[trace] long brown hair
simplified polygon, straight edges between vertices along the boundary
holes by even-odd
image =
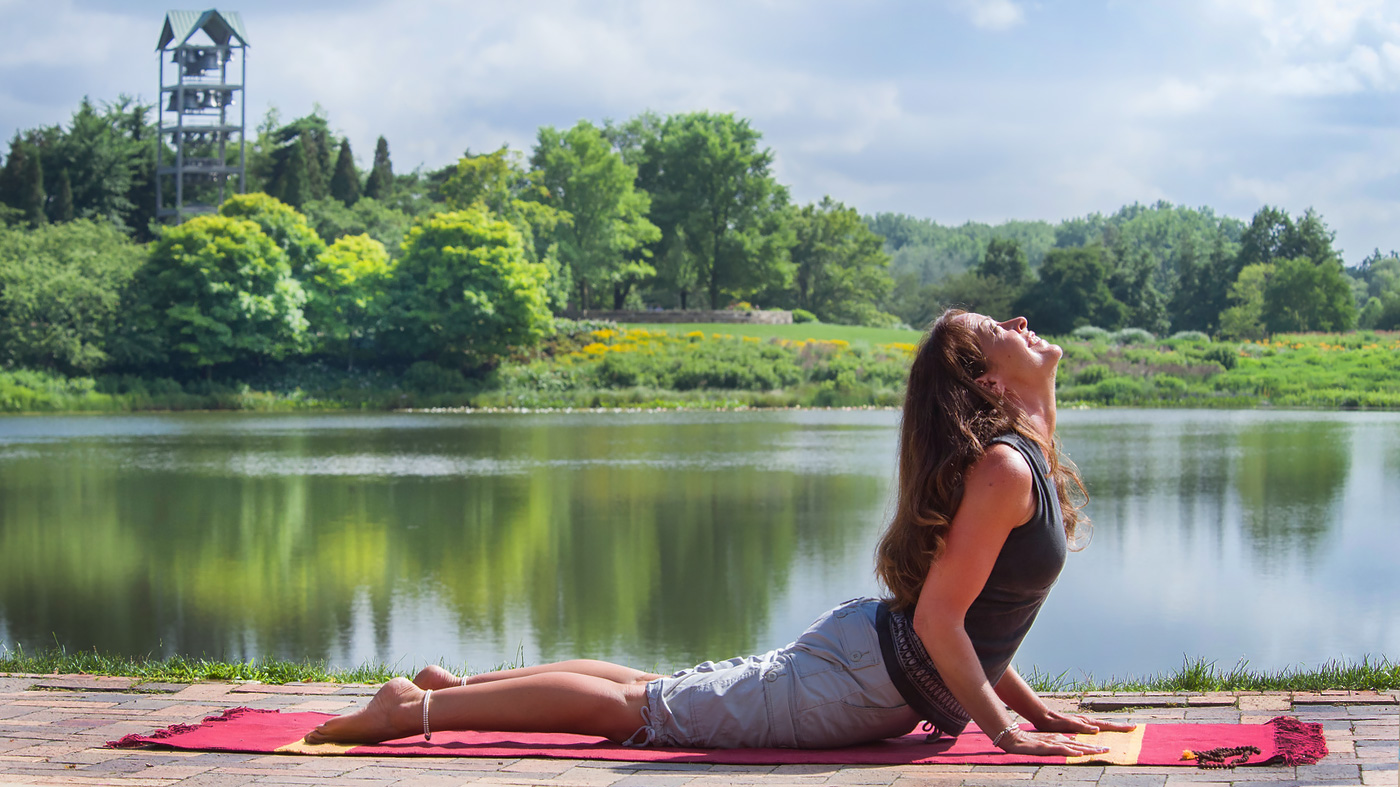
[[[1046,444],[1019,409],[1008,405],[1004,398],[976,381],[989,369],[978,338],[966,321],[953,319],[967,312],[951,308],[936,320],[922,340],[910,368],[900,429],[897,501],[893,518],[878,544],[876,567],[878,577],[891,594],[890,603],[897,612],[913,609],[930,567],[943,552],[946,535],[963,493],[965,472],[982,456],[992,438],[1014,432],[1038,444],[1047,458],[1063,512],[1066,534],[1072,541],[1077,527],[1086,528],[1089,520],[1080,511],[1087,496],[1073,463],[1061,455],[1057,438]]]

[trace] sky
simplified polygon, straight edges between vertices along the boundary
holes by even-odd
[[[708,109],[747,118],[775,153],[775,174],[800,204],[831,196],[865,214],[895,212],[947,223],[1064,219],[1162,199],[1248,220],[1265,203],[1297,214],[1314,207],[1332,229],[1347,263],[1400,245],[1400,2],[1377,0],[605,0],[590,2],[439,0],[234,0],[249,37],[247,97],[250,128],[274,107],[286,121],[319,108],[367,168],[378,135],[388,138],[396,171],[442,167],[469,150],[530,149],[540,127]],[[83,96],[107,102],[125,93],[153,103],[158,91],[157,42],[169,2],[98,0],[0,0],[0,139],[34,126],[66,123]]]

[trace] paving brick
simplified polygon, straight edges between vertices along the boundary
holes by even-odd
[[[1189,698],[1166,695],[1118,695],[1103,697],[1087,697],[1079,704],[1085,709],[1097,711],[1105,711],[1124,710],[1132,708],[1164,708],[1187,707]]]
[[[1221,693],[1208,693],[1208,694],[1189,696],[1186,698],[1188,706],[1197,707],[1205,706],[1212,707],[1233,707],[1237,705],[1238,699],[1232,695]]]
[[[128,690],[137,683],[140,679],[127,677],[89,676],[82,675],[49,676],[38,680],[30,685],[30,690],[104,691],[124,691]]]
[[[1264,695],[1260,696],[1244,696],[1239,698],[1238,706],[1242,712],[1261,711],[1289,711],[1292,707],[1289,698],[1285,695]]]
[[[340,684],[326,683],[303,683],[273,684],[250,683],[238,685],[232,689],[230,693],[247,693],[285,695],[291,694],[315,695],[336,694],[341,688]]]
[[[1104,774],[1097,782],[1098,787],[1164,787],[1168,776],[1164,774],[1139,774],[1119,773],[1115,771],[1111,771]]]

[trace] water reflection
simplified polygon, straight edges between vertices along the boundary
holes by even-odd
[[[533,661],[588,656],[663,668],[782,645],[824,609],[850,596],[876,592],[870,561],[893,474],[895,413],[734,413],[635,415],[237,417],[225,415],[0,419],[0,642],[32,648],[53,644],[131,654],[312,657],[352,666],[371,658],[408,665],[443,659],[482,668],[518,658]],[[1400,631],[1393,603],[1400,582],[1385,563],[1400,543],[1384,512],[1400,508],[1400,414],[1063,412],[1062,437],[1089,484],[1097,536],[1088,551],[1075,555],[1018,660],[1022,667],[1121,674],[1170,669],[1186,654],[1270,668],[1335,657],[1398,652]]]
[[[1348,474],[1351,455],[1351,431],[1342,422],[1322,421],[1297,423],[1261,424],[1242,430],[1239,438],[1240,454],[1236,484],[1244,510],[1244,524],[1255,558],[1272,565],[1296,553],[1304,565],[1313,566],[1319,549],[1336,522],[1339,497]]]

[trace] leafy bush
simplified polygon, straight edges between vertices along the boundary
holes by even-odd
[[[1111,339],[1115,344],[1124,345],[1149,344],[1155,342],[1155,338],[1153,334],[1143,329],[1137,328],[1124,328],[1111,334]]]
[[[1110,332],[1105,329],[1090,325],[1086,325],[1075,329],[1071,332],[1071,336],[1076,339],[1082,341],[1094,342],[1107,341],[1110,336]]]
[[[1170,340],[1174,342],[1178,342],[1198,344],[1208,343],[1210,340],[1209,336],[1203,332],[1195,330],[1182,330],[1171,335]]]
[[[304,291],[293,275],[287,256],[255,223],[243,219],[202,215],[165,230],[132,285],[137,298],[128,353],[132,360],[165,361],[187,369],[206,368],[235,361],[276,359],[300,352],[305,343]]]
[[[1073,379],[1076,385],[1094,385],[1114,375],[1108,366],[1100,364],[1092,364],[1081,369],[1073,375]]]
[[[429,361],[419,361],[411,365],[405,373],[403,380],[406,388],[419,393],[428,394],[461,392],[467,387],[465,378],[460,371],[443,367]]]
[[[528,262],[521,234],[512,225],[475,206],[466,210],[429,215],[415,222],[404,243],[404,254],[399,263],[389,322],[393,328],[384,336],[389,349],[408,357],[462,366],[490,366],[514,349],[532,347],[552,329],[553,321],[546,304],[545,282],[549,274],[543,265]]]
[[[1215,344],[1205,349],[1202,355],[1203,360],[1219,363],[1226,370],[1234,368],[1239,359],[1239,354],[1237,346],[1233,344]]]
[[[1119,376],[1106,379],[1092,386],[1092,397],[1105,404],[1128,405],[1139,402],[1144,397],[1146,387],[1145,382],[1139,379]]]
[[[107,362],[107,340],[119,320],[123,293],[144,259],[144,249],[132,243],[112,224],[79,220],[25,231],[0,229],[0,364],[57,370],[66,373],[90,373]]]
[[[794,323],[805,323],[818,322],[817,317],[811,312],[800,308],[796,308],[791,311],[792,317]]]
[[[1151,379],[1154,390],[1158,397],[1166,399],[1178,399],[1185,395],[1189,385],[1181,378],[1168,374],[1158,374]]]

